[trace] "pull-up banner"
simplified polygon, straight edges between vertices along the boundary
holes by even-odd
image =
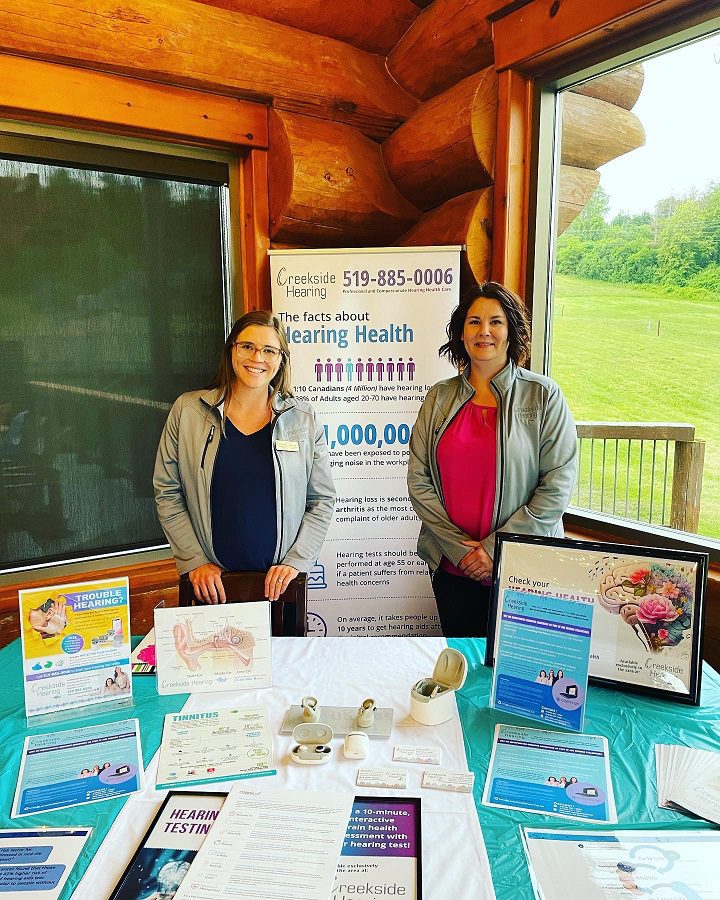
[[[423,398],[434,383],[455,373],[449,363],[438,357],[438,348],[446,339],[446,325],[459,297],[459,247],[270,251],[273,309],[282,324],[290,344],[293,381],[298,398],[311,400],[325,428],[337,494],[335,516],[319,560],[309,579],[309,634],[370,636],[433,635],[440,631],[426,565],[415,555],[419,523],[409,502],[406,483],[409,436]]]

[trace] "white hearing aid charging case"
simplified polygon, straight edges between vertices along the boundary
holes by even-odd
[[[293,737],[296,743],[289,754],[292,761],[301,765],[319,765],[329,762],[333,752],[329,742],[333,739],[333,730],[328,725],[321,723],[304,723],[297,724],[293,730]]]
[[[432,678],[422,678],[411,687],[411,703],[410,716],[423,725],[436,725],[448,721],[454,716],[456,710],[454,692],[463,686],[467,673],[467,660],[461,652],[451,648],[446,648],[440,653],[434,669]]]
[[[367,734],[362,732],[350,732],[345,738],[343,749],[344,757],[350,759],[365,759],[369,751],[369,738]]]

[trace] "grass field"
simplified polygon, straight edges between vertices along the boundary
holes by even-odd
[[[553,328],[552,377],[560,384],[577,420],[664,422],[683,422],[695,425],[696,439],[706,441],[700,524],[700,533],[720,539],[720,355],[720,303],[681,299],[650,292],[643,288],[556,276]]]

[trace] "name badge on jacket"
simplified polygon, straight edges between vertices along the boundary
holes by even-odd
[[[276,440],[275,445],[276,449],[280,451],[286,451],[299,452],[299,443],[296,441]]]

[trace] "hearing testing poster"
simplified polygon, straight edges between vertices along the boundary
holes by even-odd
[[[409,501],[406,483],[409,437],[422,401],[433,383],[456,374],[454,368],[437,351],[446,339],[446,325],[459,297],[459,247],[418,248],[303,251],[270,251],[273,309],[285,331],[290,348],[293,383],[297,397],[312,402],[325,429],[337,496],[335,515],[319,559],[308,580],[308,632],[313,635],[382,636],[439,634],[439,625],[427,567],[415,553],[420,524]]]
[[[105,580],[36,588],[20,591],[19,598],[26,712],[28,717],[88,706],[92,704],[110,702],[131,696],[129,590],[127,577]]]

